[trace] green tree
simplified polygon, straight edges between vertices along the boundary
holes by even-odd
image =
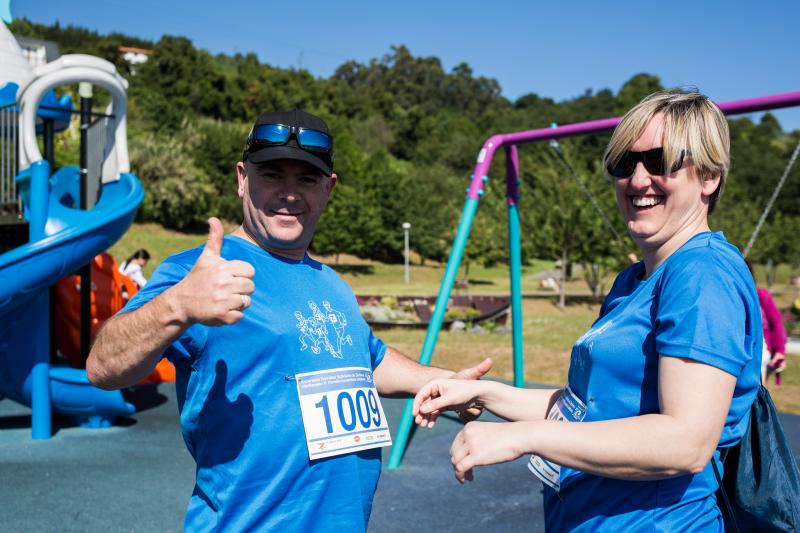
[[[326,255],[333,254],[338,265],[340,253],[347,253],[361,257],[370,257],[373,250],[382,246],[380,241],[383,231],[379,208],[368,200],[367,195],[355,188],[340,182],[333,190],[330,202],[318,224],[312,246],[314,253]]]
[[[625,83],[620,90],[617,96],[617,104],[616,108],[617,114],[622,115],[628,111],[647,96],[655,92],[663,90],[660,77],[648,74],[637,74]]]
[[[212,212],[218,216],[231,221],[241,221],[242,205],[237,193],[238,186],[235,165],[242,157],[245,139],[251,125],[235,122],[226,122],[215,119],[201,118],[187,128],[190,130],[188,137],[194,142],[188,147],[196,165],[209,179],[214,188],[214,196],[210,199]]]
[[[139,214],[140,220],[157,222],[167,227],[182,230],[198,230],[203,228],[211,211],[211,200],[214,195],[214,188],[207,176],[193,161],[184,139],[149,134],[130,140],[131,169],[139,176],[147,192]]]
[[[463,191],[481,145],[492,134],[549,127],[550,123],[566,124],[623,114],[649,93],[662,89],[660,78],[647,72],[630,77],[615,95],[609,88],[558,101],[531,92],[512,103],[502,97],[498,81],[477,75],[464,63],[447,72],[437,57],[415,56],[404,46],[393,47],[384,55],[365,62],[346,61],[329,78],[316,78],[303,69],[281,69],[261,62],[255,54],[212,55],[180,36],[164,36],[156,43],[117,33],[102,35],[83,28],[41,25],[17,18],[10,27],[17,34],[57,41],[63,53],[88,53],[109,59],[129,81],[129,134],[132,157],[148,192],[143,216],[176,227],[190,227],[213,213],[236,222],[241,214],[232,165],[239,159],[244,136],[258,112],[297,107],[322,115],[335,136],[335,167],[340,180],[314,244],[315,250],[338,251],[386,261],[402,261],[402,222],[413,223],[411,244],[423,259],[444,259],[449,251],[464,199]],[[583,263],[588,284],[599,293],[604,271],[618,268],[628,250],[619,244],[583,192],[543,142],[520,147],[520,166],[524,177],[520,205],[523,257],[560,258],[566,253],[565,268],[574,262]],[[727,189],[710,223],[743,248],[800,137],[800,132],[786,132],[769,112],[756,123],[749,119],[730,120],[732,164]],[[467,247],[465,262],[488,264],[507,261],[506,212],[502,156],[498,155]],[[750,254],[755,261],[800,262],[795,236],[800,222],[800,181],[797,168],[788,179]],[[565,155],[626,242],[630,243],[616,212],[613,190],[601,176],[599,165],[609,134],[573,138],[560,142]],[[118,50],[121,44],[153,49],[149,61],[132,73]],[[74,140],[63,134],[56,146],[74,162],[76,152]],[[96,106],[108,100],[106,93],[97,91]],[[76,97],[73,86],[61,90]]]

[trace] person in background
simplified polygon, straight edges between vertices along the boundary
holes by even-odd
[[[147,281],[142,272],[143,267],[145,266],[150,258],[149,252],[145,249],[138,249],[125,261],[119,266],[119,272],[131,278],[137,285],[140,289],[146,285]]]
[[[757,292],[761,311],[763,334],[763,343],[761,373],[762,377],[762,384],[766,385],[770,374],[775,373],[776,386],[780,384],[780,373],[786,368],[785,349],[787,337],[780,312],[767,288],[757,288]],[[755,275],[751,263],[747,261],[747,265],[755,282]]]
[[[774,373],[776,384],[780,386],[780,373],[784,371],[786,367],[785,349],[787,337],[780,311],[778,310],[769,290],[765,288],[758,288],[757,291],[762,314],[762,323],[764,340],[770,359],[766,367],[766,371],[763,382],[766,384],[770,373]]]

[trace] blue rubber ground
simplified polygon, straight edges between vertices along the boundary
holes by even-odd
[[[97,430],[80,429],[62,420],[55,437],[46,441],[30,440],[30,410],[8,400],[0,400],[0,531],[20,533],[48,531],[71,532],[164,532],[181,531],[185,507],[193,486],[194,466],[179,433],[174,387],[169,385],[139,389],[136,402],[151,406],[120,426]],[[448,419],[439,421],[435,430],[416,430],[400,470],[383,472],[375,499],[369,533],[384,533],[415,531],[499,532],[542,531],[541,486],[526,469],[525,460],[475,471],[475,481],[462,486],[454,480],[447,450],[461,423]],[[800,416],[783,415],[784,425],[796,456],[800,458]],[[384,400],[387,415],[396,427],[402,410],[403,400]]]

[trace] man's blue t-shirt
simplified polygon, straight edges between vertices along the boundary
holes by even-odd
[[[190,531],[364,532],[380,472],[380,448],[317,460],[309,459],[294,375],[305,372],[355,366],[374,369],[381,361],[387,347],[374,335],[362,317],[352,291],[333,270],[309,258],[297,262],[274,255],[240,238],[226,237],[221,252],[223,259],[248,261],[255,269],[255,292],[241,322],[216,328],[195,323],[164,353],[176,368],[176,386],[182,433],[186,444],[197,464],[196,485],[187,510],[185,528]],[[173,255],[160,265],[148,283],[129,303],[122,312],[134,310],[186,277],[203,249],[199,248]]]
[[[573,405],[580,405],[582,422],[617,419],[659,412],[658,379],[659,355],[685,358],[711,365],[737,377],[733,399],[720,440],[720,447],[731,446],[740,440],[748,422],[749,408],[759,387],[762,334],[759,304],[753,280],[738,250],[727,242],[722,234],[706,232],[693,237],[644,280],[644,263],[633,265],[619,275],[603,305],[598,320],[573,346],[568,381]],[[714,495],[717,485],[710,463],[702,473],[654,481],[629,481],[607,478],[561,467],[559,492],[545,484],[544,495],[547,530],[555,531],[723,531],[722,519]]]

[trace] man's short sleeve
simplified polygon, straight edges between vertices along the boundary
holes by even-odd
[[[381,362],[386,352],[386,344],[379,338],[374,335],[370,328],[369,346],[371,362],[373,371]]]
[[[143,306],[163,292],[176,284],[184,278],[188,272],[187,267],[176,262],[166,260],[156,269],[148,283],[130,299],[126,305],[119,313],[131,312]],[[206,331],[203,325],[195,324],[189,328],[165,350],[164,356],[174,364],[180,361],[193,360],[205,344]]]
[[[679,266],[664,273],[658,296],[655,335],[657,353],[662,355],[692,359],[713,366],[738,377],[752,357],[748,349],[746,289],[734,275],[717,266],[711,261],[685,261]]]
[[[163,292],[176,284],[184,278],[188,272],[184,266],[176,263],[167,261],[158,266],[148,283],[132,297],[120,312],[129,312],[139,308]]]

